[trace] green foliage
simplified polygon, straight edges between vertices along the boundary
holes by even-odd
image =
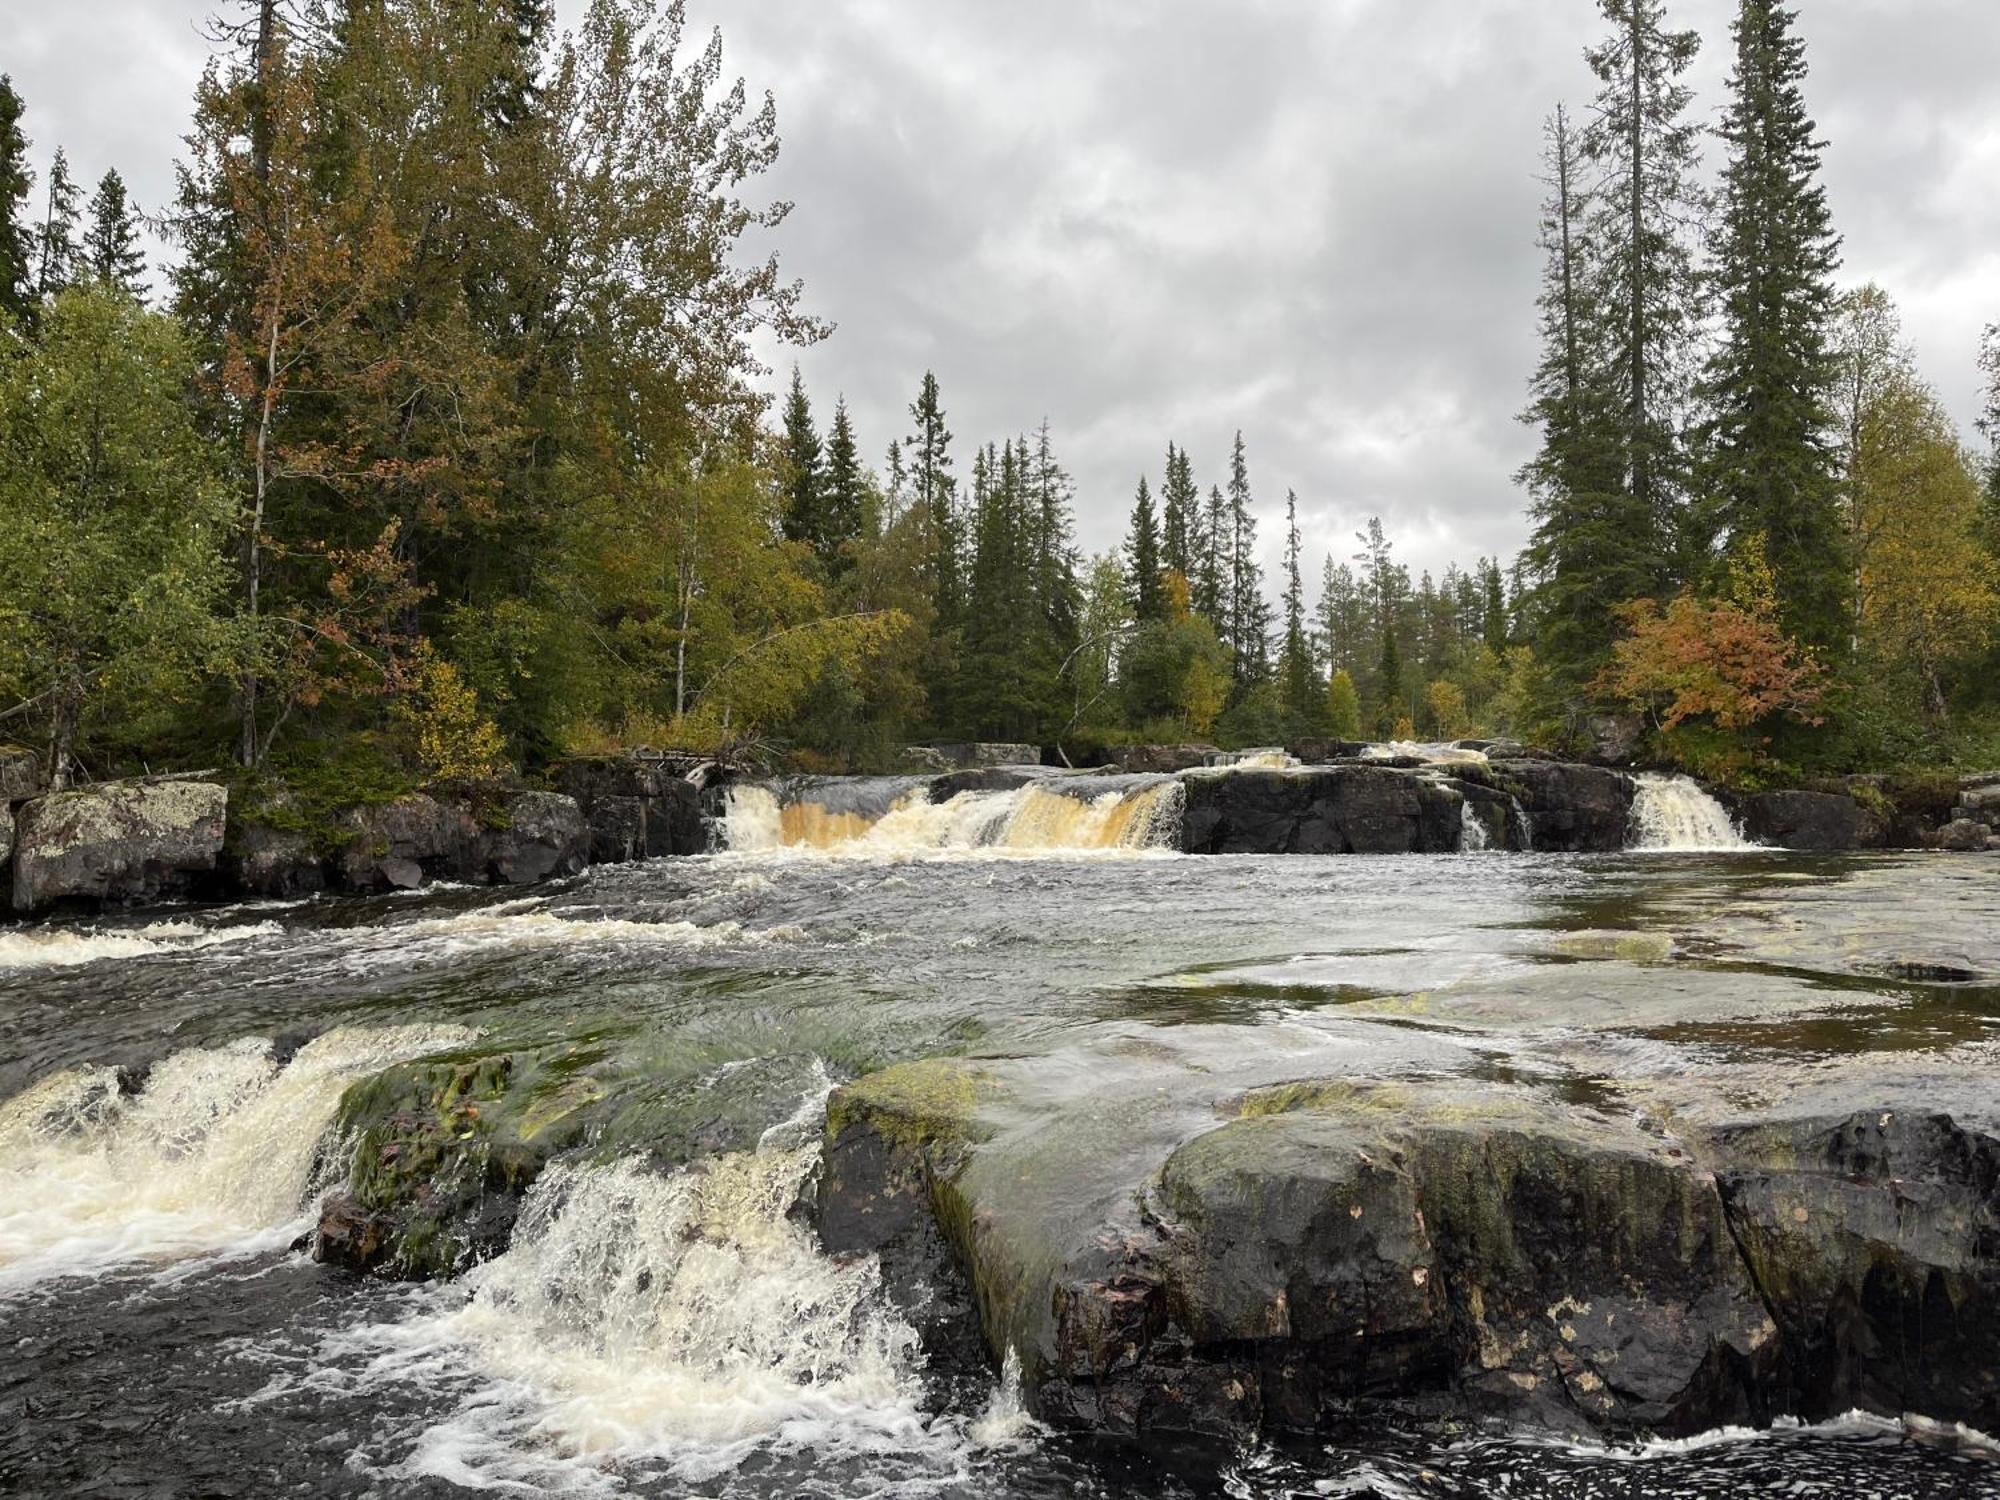
[[[26,324],[32,317],[33,275],[29,233],[24,221],[24,208],[33,177],[26,160],[28,142],[20,126],[23,104],[8,75],[0,74],[0,323]]]
[[[1357,739],[1361,732],[1361,714],[1360,701],[1353,679],[1344,668],[1335,672],[1330,682],[1328,697],[1327,728],[1332,737],[1348,740]]]
[[[40,339],[0,346],[0,683],[8,703],[45,729],[54,784],[63,785],[76,755],[103,724],[172,698],[228,661],[233,640],[219,615],[232,510],[215,449],[197,432],[182,396],[191,375],[186,348],[172,321],[103,286],[78,286],[61,293],[45,310]]]
[[[425,782],[489,783],[498,779],[504,768],[504,741],[497,726],[483,712],[476,692],[468,686],[453,664],[438,653],[428,640],[419,639],[406,661],[399,664],[398,679],[392,701],[392,722],[404,738]]]
[[[81,247],[82,264],[94,278],[135,298],[143,298],[146,292],[144,255],[139,243],[138,214],[116,169],[105,172],[89,205],[89,222]]]

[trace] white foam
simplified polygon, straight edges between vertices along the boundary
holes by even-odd
[[[1002,791],[960,793],[941,803],[930,802],[920,791],[903,796],[878,815],[827,813],[813,804],[784,804],[768,786],[742,785],[730,790],[723,824],[726,847],[733,852],[836,855],[873,859],[943,856],[949,857],[1038,858],[1054,854],[1122,857],[1171,856],[1180,828],[1185,792],[1178,781],[1161,780],[1137,787],[1113,787],[1094,796],[1074,795],[1032,784]]]
[[[1689,777],[1644,772],[1637,777],[1638,788],[1632,811],[1635,837],[1630,847],[1637,850],[1659,852],[1730,852],[1758,847],[1745,839],[1723,806]]]
[[[0,1106],[0,1295],[60,1276],[93,1274],[136,1262],[159,1264],[223,1254],[249,1253],[285,1245],[309,1224],[321,1145],[348,1084],[401,1060],[462,1043],[474,1034],[459,1027],[412,1026],[380,1029],[340,1028],[313,1040],[281,1069],[263,1038],[176,1052],[155,1065],[137,1096],[123,1095],[113,1069],[79,1068],[48,1077]]]
[[[854,1457],[919,1489],[964,1483],[973,1447],[960,1421],[925,1415],[916,1334],[885,1299],[874,1259],[831,1260],[788,1214],[816,1161],[823,1092],[816,1090],[797,1116],[768,1132],[758,1147],[663,1176],[641,1160],[554,1164],[530,1192],[508,1251],[432,1296],[416,1317],[354,1329],[330,1342],[320,1358],[402,1407],[412,1388],[455,1400],[449,1416],[387,1439],[396,1451],[360,1455],[370,1471],[393,1483],[434,1476],[467,1486],[581,1494],[617,1492],[622,1474],[667,1472],[686,1483],[711,1484],[756,1453],[809,1455],[815,1467]],[[997,1442],[1022,1428],[1004,1409],[989,1430]]]
[[[277,935],[283,930],[274,922],[208,927],[183,921],[165,921],[129,928],[32,927],[0,931],[0,972],[85,965],[108,959],[136,959],[158,954],[195,951]]]

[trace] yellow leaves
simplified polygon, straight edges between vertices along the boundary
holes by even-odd
[[[400,682],[393,709],[396,724],[406,734],[426,780],[483,782],[495,779],[506,767],[504,741],[497,727],[482,713],[476,692],[464,682],[454,665],[439,654],[427,639],[419,639],[399,671]]]
[[[1627,630],[1595,685],[1597,690],[1654,716],[1661,729],[1671,730],[1690,718],[1705,717],[1727,732],[1749,728],[1770,714],[1784,712],[1806,720],[1824,692],[1824,672],[1797,644],[1781,632],[1772,602],[1705,601],[1683,593],[1662,610],[1654,599],[1634,600],[1615,609]],[[1754,558],[1759,549],[1745,548]]]
[[[1440,679],[1429,684],[1426,695],[1426,701],[1440,737],[1447,740],[1460,738],[1470,733],[1472,728],[1472,717],[1468,709],[1463,691],[1456,682]]]

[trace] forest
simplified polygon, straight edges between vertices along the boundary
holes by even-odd
[[[691,35],[679,0],[593,0],[575,33],[559,34],[549,0],[251,0],[224,17],[167,204],[138,206],[111,169],[87,196],[60,149],[40,182],[27,166],[35,103],[0,82],[0,733],[42,752],[55,785],[146,770],[224,766],[262,786],[385,796],[417,784],[533,778],[562,757],[642,747],[745,755],[816,770],[887,768],[912,741],[1032,741],[1080,764],[1133,742],[1500,736],[1577,747],[1611,721],[1633,725],[1643,760],[1746,786],[1921,764],[2000,765],[2000,325],[1984,330],[1985,417],[1975,446],[1919,374],[1888,288],[1845,284],[1793,8],[1742,0],[1718,129],[1684,81],[1703,39],[1670,25],[1662,0],[1599,0],[1604,34],[1546,128],[1541,224],[1540,354],[1522,414],[1538,445],[1516,480],[1533,528],[1524,552],[1415,575],[1395,556],[1393,516],[1372,520],[1349,556],[1305,557],[1296,490],[1254,481],[1251,442],[1197,458],[1170,432],[1136,467],[1123,545],[1092,557],[1074,539],[1078,498],[1043,413],[1010,434],[955,435],[944,380],[913,370],[905,431],[860,434],[837,391],[763,396],[759,345],[805,347],[832,333],[763,245],[792,209],[758,192],[779,148],[776,107],[725,72],[721,35]],[[1259,525],[1284,536],[1279,576],[1262,575]],[[145,263],[142,223],[173,247],[165,265]]]

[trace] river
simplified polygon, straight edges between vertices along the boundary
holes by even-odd
[[[870,1262],[829,1260],[788,1210],[816,1161],[823,1103],[833,1085],[895,1062],[949,1052],[1065,1057],[1097,1035],[1181,1037],[1198,1049],[1335,1026],[1381,1052],[1444,1048],[1469,1075],[1526,1079],[1554,1097],[1606,1097],[1628,1080],[1686,1070],[1851,1069],[1894,1056],[2000,1062],[2000,870],[1989,857],[1647,851],[1611,856],[1189,857],[1149,846],[1144,788],[994,837],[994,809],[882,832],[899,793],[885,785],[871,805],[784,824],[778,805],[738,800],[731,852],[601,869],[527,895],[481,889],[205,909],[0,930],[0,1492],[24,1495],[448,1496],[475,1493],[677,1496],[1418,1496],[2000,1496],[2000,1469],[1979,1437],[1870,1416],[1620,1448],[1490,1432],[1345,1431],[1312,1444],[1121,1443],[1042,1431],[1003,1376],[930,1373]],[[465,1046],[565,1048],[633,1081],[617,1130],[538,1181],[505,1253],[445,1284],[396,1285],[316,1265],[297,1245],[346,1166],[326,1134],[344,1087],[398,1060]],[[1713,833],[1684,819],[1661,843]]]

